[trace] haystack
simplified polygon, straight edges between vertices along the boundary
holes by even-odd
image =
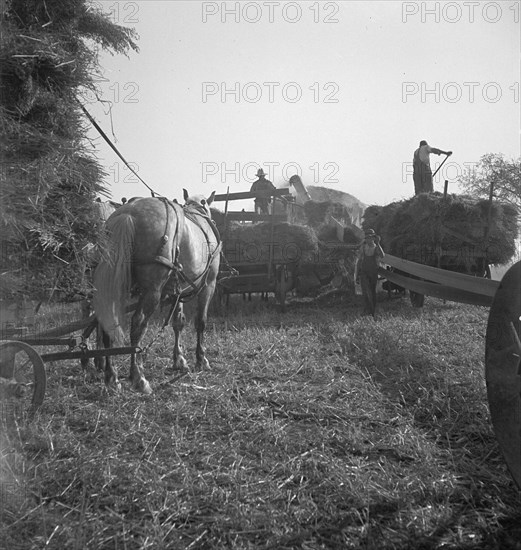
[[[92,245],[100,240],[99,218],[94,202],[96,195],[108,193],[103,184],[104,171],[92,152],[87,149],[85,137],[87,130],[76,100],[87,90],[96,93],[95,77],[98,70],[98,52],[101,48],[116,53],[125,53],[130,49],[137,49],[134,31],[114,24],[85,0],[10,0],[0,11],[0,125],[0,251],[0,298],[18,299],[20,294],[41,298],[71,294],[84,290],[88,282],[85,273]]]
[[[273,232],[269,222],[250,224],[243,224],[233,223],[228,226],[225,237],[225,255],[230,263],[241,262],[262,263],[270,260],[270,245],[272,248],[272,257],[274,261],[287,262],[308,261],[318,253],[318,239],[316,233],[310,227],[283,222],[273,224]]]
[[[503,264],[509,261],[516,251],[515,242],[518,232],[517,212],[513,206],[505,203],[493,202],[490,213],[490,228],[488,234],[488,242],[484,242],[489,218],[489,201],[481,199],[476,199],[466,195],[449,195],[444,199],[441,193],[424,193],[407,200],[393,203],[386,206],[370,206],[365,210],[363,228],[373,228],[382,238],[382,244],[385,250],[392,254],[418,261],[430,257],[434,257],[436,248],[440,248],[442,254],[460,254],[469,257],[483,257],[491,264]]]

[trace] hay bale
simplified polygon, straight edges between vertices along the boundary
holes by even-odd
[[[485,257],[490,264],[502,264],[508,262],[515,253],[515,242],[518,232],[517,213],[514,207],[506,203],[492,202],[491,223],[488,244],[485,243],[485,229],[487,225],[489,204],[488,200],[478,199],[465,195],[450,194],[444,199],[442,193],[424,193],[407,200],[393,203],[386,206],[369,206],[364,213],[363,229],[372,228],[381,236],[384,250],[395,255],[422,262],[433,263],[437,245],[441,246],[441,255],[460,255],[470,259]]]
[[[316,233],[310,227],[283,222],[273,224],[273,233],[271,223],[265,222],[252,224],[229,224],[226,231],[225,242],[225,255],[230,263],[241,262],[261,263],[269,261],[270,255],[270,247],[273,247],[273,260],[284,262],[294,262],[311,259],[318,251],[318,239]]]

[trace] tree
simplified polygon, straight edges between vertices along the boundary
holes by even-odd
[[[484,198],[488,198],[490,193],[491,184],[493,184],[493,197],[502,202],[509,203],[516,207],[517,211],[521,216],[521,158],[508,160],[501,154],[490,153],[482,156],[476,167],[468,168],[460,179],[459,184],[466,193]]]
[[[48,298],[56,289],[69,294],[85,286],[85,267],[89,261],[89,251],[99,238],[99,215],[93,200],[98,194],[108,194],[102,183],[104,172],[91,151],[86,136],[87,127],[77,99],[87,92],[96,92],[96,80],[99,74],[98,53],[102,48],[113,53],[127,54],[130,49],[137,51],[134,31],[114,24],[85,0],[7,0],[0,15],[0,83],[0,204],[0,297],[21,294]]]

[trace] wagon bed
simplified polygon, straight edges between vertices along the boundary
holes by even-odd
[[[244,192],[220,194],[214,197],[214,202],[224,202],[224,218],[222,231],[223,251],[227,266],[221,266],[222,270],[219,282],[220,293],[226,296],[232,294],[266,293],[274,292],[283,310],[285,309],[286,294],[292,285],[291,267],[295,262],[294,260],[281,258],[275,254],[275,242],[274,227],[276,223],[287,222],[291,215],[285,207],[284,213],[275,213],[274,203],[277,198],[290,196],[289,187],[270,191]],[[237,258],[238,254],[227,239],[227,224],[231,221],[242,223],[251,223],[268,222],[271,226],[271,238],[267,245],[269,249],[268,258],[264,261],[245,261]],[[272,212],[268,214],[262,214],[250,211],[229,211],[229,204],[234,201],[257,198],[269,198],[273,200]],[[227,276],[231,270],[234,276]]]

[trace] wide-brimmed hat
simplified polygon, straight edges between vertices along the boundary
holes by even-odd
[[[372,236],[376,236],[376,234],[374,230],[372,229],[367,229],[365,232],[365,237]]]
[[[256,176],[264,176],[266,175],[261,167],[257,172]]]

